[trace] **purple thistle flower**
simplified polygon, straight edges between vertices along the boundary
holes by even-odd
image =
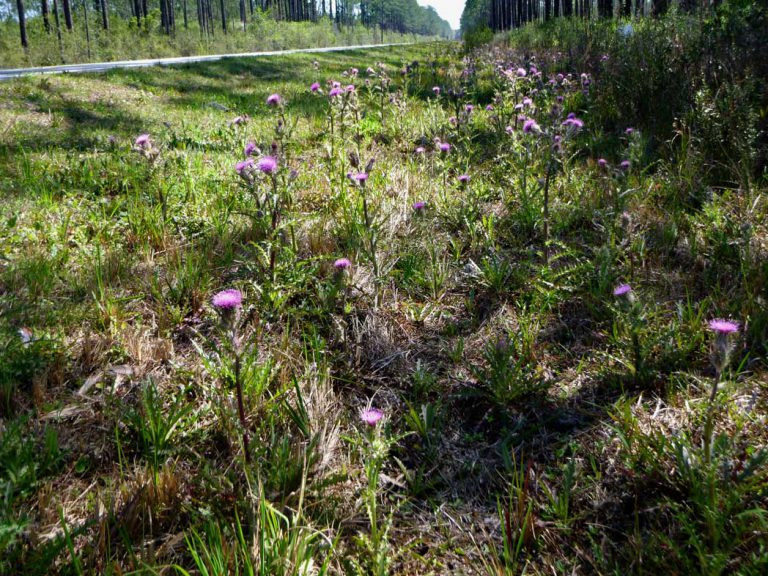
[[[487,106],[486,104],[485,110],[489,112],[493,111],[494,109],[493,105],[489,104]]]
[[[464,184],[468,183],[469,179],[470,179],[469,175],[465,174],[463,174],[457,177],[460,183]]]
[[[739,330],[739,323],[723,319],[713,319],[708,322],[709,329],[718,334],[725,334],[725,335],[738,332]]]
[[[252,142],[248,142],[245,147],[244,152],[245,156],[247,157],[252,156],[257,149],[256,143]]]
[[[356,174],[352,175],[353,180],[354,180],[362,185],[363,184],[367,181],[369,176],[367,172],[361,172]]]
[[[433,93],[437,96],[439,96],[441,92],[441,88],[438,86],[434,86],[432,89]]]
[[[603,169],[605,169],[608,165],[608,164],[607,160],[603,158],[599,158],[597,161],[598,166]]]
[[[310,87],[311,92],[315,93],[319,91],[321,86],[319,82],[314,82]]]
[[[346,87],[346,92],[350,93],[355,91],[355,86],[351,84]]]
[[[625,133],[627,135],[631,135],[634,133],[634,129],[635,128],[630,127],[626,128]]]
[[[418,201],[413,203],[413,209],[418,212],[424,210],[426,206],[426,202],[422,201]]]
[[[337,87],[333,87],[329,92],[329,97],[332,98],[338,97],[342,92],[341,88]]]
[[[473,112],[474,108],[475,107],[471,104],[467,104],[465,107],[465,111],[468,113],[469,113]]]
[[[135,142],[135,146],[143,149],[149,147],[151,144],[150,134],[141,134],[136,138]]]
[[[363,422],[368,425],[373,427],[383,418],[384,414],[381,410],[374,408],[367,408],[361,412],[360,417]]]
[[[423,154],[427,151],[426,150],[423,146],[420,146],[415,149],[415,153],[419,155]]]
[[[242,293],[236,289],[226,289],[216,294],[212,299],[213,306],[219,309],[226,310],[233,310],[242,306]]]
[[[282,100],[281,96],[279,94],[275,93],[267,97],[266,103],[270,106],[276,106],[280,104]]]
[[[519,68],[518,68],[516,72],[517,76],[521,78],[526,76],[527,75],[527,71],[523,68],[521,67]]]
[[[540,126],[532,119],[527,119],[524,123],[523,128],[523,132],[527,134],[540,131]]]
[[[620,168],[625,171],[628,171],[630,168],[631,164],[629,160],[623,160],[620,164]]]
[[[613,295],[618,297],[627,295],[633,290],[629,284],[621,284],[615,288],[613,292]]]
[[[248,170],[253,167],[254,162],[253,158],[250,157],[245,160],[239,162],[235,164],[235,169],[238,175],[241,175]]]
[[[451,145],[448,143],[444,142],[440,142],[439,145],[439,150],[443,153],[448,153],[451,149]]]
[[[334,267],[338,270],[345,270],[351,267],[351,262],[349,259],[345,258],[338,258],[334,263]]]
[[[277,170],[278,164],[277,159],[271,156],[266,156],[258,159],[258,168],[262,173],[269,174],[274,174]]]

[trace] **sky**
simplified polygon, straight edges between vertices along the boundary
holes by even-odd
[[[465,2],[462,0],[418,0],[418,3],[423,6],[431,5],[443,19],[447,20],[454,29],[459,29],[460,23],[460,18],[463,11]]]

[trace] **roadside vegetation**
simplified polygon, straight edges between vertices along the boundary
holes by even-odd
[[[715,13],[623,21],[563,19],[522,27],[472,50],[454,42],[318,55],[232,60],[163,69],[117,70],[105,74],[24,78],[0,86],[0,574],[764,574],[768,568],[768,365],[768,180],[766,176],[766,103],[765,8],[722,5]]]

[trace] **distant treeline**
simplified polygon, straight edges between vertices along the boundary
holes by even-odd
[[[169,36],[175,34],[179,27],[199,29],[201,35],[232,34],[239,30],[247,31],[249,21],[267,16],[279,21],[298,22],[316,22],[323,18],[332,20],[337,27],[361,25],[370,28],[407,34],[450,37],[453,33],[448,22],[440,18],[433,8],[419,6],[415,0],[145,0],[19,0],[0,0],[0,9],[18,21],[20,44],[27,49],[31,41],[27,29],[37,19],[47,34],[61,35],[73,30],[75,20],[81,18],[87,35],[90,28],[97,27],[109,32],[112,19],[131,20],[139,27],[152,29]],[[15,1],[15,12],[11,6]]]
[[[561,16],[597,17],[604,18],[644,15],[662,15],[673,5],[684,11],[692,11],[699,7],[705,8],[718,6],[722,0],[467,0],[461,21],[462,34],[470,34],[485,29],[495,32],[514,29],[532,21],[539,21]]]

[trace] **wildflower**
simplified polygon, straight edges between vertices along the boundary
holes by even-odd
[[[337,87],[333,87],[329,92],[329,96],[330,98],[334,98],[340,95],[342,92],[341,88]]]
[[[505,127],[505,132],[510,135],[514,132],[514,128],[510,125],[509,125]]]
[[[319,82],[314,82],[310,87],[311,92],[315,93],[319,92],[321,87]]]
[[[350,93],[355,91],[355,86],[351,84],[346,87],[346,92]]]
[[[620,284],[613,290],[613,295],[617,297],[626,296],[632,292],[632,287],[628,284]]]
[[[236,126],[247,123],[249,119],[249,115],[242,115],[236,117],[232,120],[232,124]]]
[[[607,160],[603,158],[599,158],[597,161],[598,166],[602,169],[603,169],[607,168],[608,164]]]
[[[137,137],[135,141],[135,145],[137,148],[144,149],[151,147],[151,139],[149,134],[142,134]]]
[[[359,172],[359,173],[352,175],[352,179],[358,183],[362,186],[363,186],[368,179],[369,176],[368,173],[363,172]]]
[[[485,110],[489,112],[493,111],[494,109],[493,105],[489,104],[487,106],[486,104]]]
[[[269,95],[266,101],[266,103],[270,106],[275,106],[279,105],[282,101],[282,99],[280,95],[276,93]]]
[[[521,67],[519,68],[518,68],[516,72],[517,76],[521,78],[526,76],[527,75],[527,71],[523,68]]]
[[[418,212],[423,211],[426,207],[426,202],[422,201],[417,201],[413,203],[413,209]]]
[[[714,400],[721,375],[730,362],[735,346],[735,339],[730,337],[739,331],[739,324],[733,321],[722,319],[713,319],[708,322],[709,329],[715,333],[715,339],[711,351],[710,358],[716,371],[717,377],[714,383],[710,400]]]
[[[465,107],[465,110],[468,114],[473,112],[474,108],[475,107],[471,104],[467,104]]]
[[[242,303],[242,293],[236,289],[226,289],[216,294],[212,299],[213,306],[222,310],[233,310],[241,307]]]
[[[440,152],[444,153],[448,153],[451,149],[451,145],[448,143],[444,142],[440,142],[439,144],[439,148]]]
[[[523,132],[527,134],[534,132],[540,132],[540,126],[532,119],[527,119],[524,123],[523,128]]]
[[[458,179],[461,184],[467,184],[470,178],[469,175],[465,174],[461,174],[463,175],[458,176]]]
[[[244,152],[245,156],[248,157],[252,156],[257,150],[257,145],[253,142],[248,142],[245,147]]]
[[[739,330],[739,325],[737,322],[721,319],[713,319],[708,322],[709,329],[719,335],[726,335],[738,332]]]
[[[373,427],[383,418],[384,414],[381,410],[374,408],[367,408],[361,412],[360,416],[362,421],[366,424]]]
[[[623,160],[620,164],[620,168],[625,171],[628,171],[630,168],[631,164],[629,160]]]
[[[531,106],[533,103],[531,98],[527,97],[525,99],[524,97],[522,104],[526,107]]]
[[[371,67],[368,67],[366,71],[368,75],[373,75],[375,74],[375,70]]]
[[[433,93],[437,96],[440,96],[441,92],[441,88],[438,86],[434,86],[432,89]]]
[[[562,126],[568,127],[577,130],[583,128],[584,122],[578,118],[571,112],[566,120],[562,122]]]
[[[351,266],[351,262],[349,259],[345,258],[338,258],[334,263],[334,267],[338,270],[346,270],[350,268]]]
[[[358,75],[359,74],[359,70],[356,68],[352,68],[350,71],[350,73],[353,77]]]
[[[278,164],[277,159],[271,156],[266,156],[260,159],[259,159],[257,167],[262,173],[269,174],[274,174],[277,170]]]
[[[631,136],[634,132],[634,128],[630,127],[629,127],[625,129],[625,133],[626,135]]]
[[[237,174],[242,176],[249,172],[253,166],[254,162],[253,158],[248,157],[246,160],[238,162],[235,166],[235,171],[236,169]]]
[[[415,153],[418,155],[424,154],[426,151],[426,149],[422,146],[420,146],[415,149]]]
[[[609,56],[607,54],[603,54],[600,59],[601,62],[605,62],[609,60]]]

